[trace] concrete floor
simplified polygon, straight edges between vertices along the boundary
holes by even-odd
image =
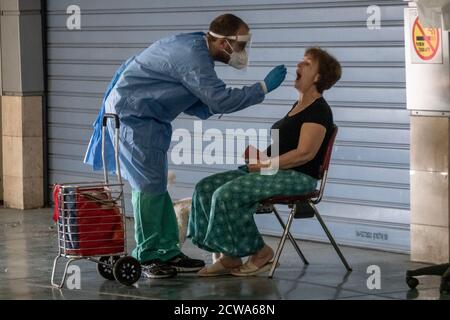
[[[281,264],[272,280],[262,276],[242,279],[230,276],[215,278],[199,278],[194,275],[185,275],[170,279],[154,280],[142,279],[133,287],[125,287],[113,281],[108,281],[97,275],[95,262],[83,261],[77,262],[81,270],[81,290],[55,289],[50,285],[52,262],[57,252],[56,231],[51,220],[51,209],[27,211],[0,209],[0,299],[186,299],[449,299],[449,296],[439,296],[439,277],[423,277],[417,291],[411,292],[405,283],[404,273],[409,268],[421,267],[422,265],[409,262],[409,256],[384,252],[346,247],[341,248],[355,271],[348,275],[330,245],[310,242],[301,242],[301,248],[311,264],[304,269],[291,245],[287,244],[281,259]],[[378,265],[381,270],[381,289],[368,290],[366,269],[371,265]],[[193,257],[200,257],[210,262],[209,255],[187,242],[182,251]],[[278,238],[266,237],[266,242],[275,249]],[[129,230],[132,231],[132,221],[129,221]],[[134,245],[130,238],[130,249]]]

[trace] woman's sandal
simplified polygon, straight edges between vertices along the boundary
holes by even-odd
[[[249,261],[248,261],[239,268],[233,269],[231,273],[231,275],[244,277],[249,276],[253,276],[270,271],[273,265],[274,261],[270,260],[264,265],[258,268],[256,265]],[[279,265],[278,263],[277,266]]]
[[[212,264],[205,267],[199,271],[197,273],[198,276],[203,277],[214,277],[219,276],[230,275],[232,270],[231,268],[227,268],[222,264],[220,260],[217,260],[216,262]]]

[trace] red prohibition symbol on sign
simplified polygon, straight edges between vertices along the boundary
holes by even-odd
[[[440,43],[440,34],[439,29],[435,28],[424,28],[421,24],[417,16],[413,25],[412,30],[412,38],[415,51],[420,58],[424,60],[429,60],[433,59],[438,51]]]

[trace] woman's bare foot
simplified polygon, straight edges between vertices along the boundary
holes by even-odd
[[[274,255],[273,249],[266,245],[264,247],[253,255],[249,257],[248,261],[250,262],[259,268],[265,265],[270,261],[273,259]]]
[[[242,266],[242,260],[239,258],[226,256],[222,254],[218,254],[214,253],[213,256],[213,264],[203,267],[198,273],[199,276],[217,276],[229,274],[232,270],[238,268]]]
[[[212,262],[213,264],[220,259],[221,255],[220,253],[213,253],[212,256]]]
[[[222,254],[218,260],[219,260],[224,267],[228,269],[232,269],[240,267],[242,265],[242,261],[241,258],[235,257],[226,256]]]

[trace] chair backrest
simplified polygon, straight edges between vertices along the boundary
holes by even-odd
[[[334,144],[338,131],[338,127],[335,125],[333,125],[333,131],[329,140],[323,160],[319,170],[319,179],[321,180],[319,190],[319,194],[318,196],[315,200],[311,201],[315,204],[319,203],[322,199],[326,182],[327,178],[327,175],[332,154]]]
[[[333,131],[329,140],[323,160],[319,170],[319,179],[323,179],[324,175],[325,172],[328,171],[334,145],[335,139],[337,135],[338,131],[338,127],[334,124],[333,127]]]

